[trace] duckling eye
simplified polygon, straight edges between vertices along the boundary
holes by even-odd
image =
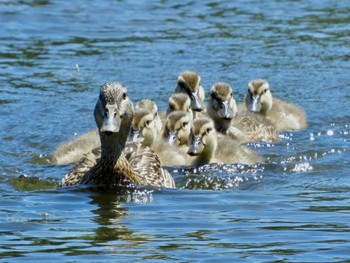
[[[212,130],[212,128],[207,128],[206,133],[209,134]]]
[[[149,126],[151,122],[151,120],[147,120],[146,122],[146,126]]]
[[[265,94],[268,90],[269,89],[264,89],[263,93]]]
[[[233,93],[231,91],[230,96],[233,97]]]
[[[188,124],[188,122],[183,122],[182,126],[185,128]]]
[[[122,99],[125,100],[127,96],[128,95],[124,92],[122,96]]]

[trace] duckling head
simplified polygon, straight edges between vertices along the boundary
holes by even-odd
[[[233,97],[233,92],[232,88],[228,84],[221,82],[215,84],[211,87],[209,100],[208,107],[212,109],[211,111],[208,111],[208,114],[212,115],[216,114],[218,116],[211,116],[213,119],[213,117],[217,117],[226,120],[232,120],[236,114],[237,112],[237,108],[236,103]]]
[[[131,125],[133,114],[133,106],[131,101],[128,96],[126,87],[119,83],[112,82],[103,84],[100,88],[100,94],[94,110],[94,115],[97,126],[99,130],[102,150],[102,155],[107,154],[113,155],[115,151],[123,149],[128,136]]]
[[[166,118],[162,133],[162,135],[163,139],[167,141],[170,145],[174,145],[178,146],[183,145],[187,145],[191,127],[191,120],[192,122],[190,115],[184,112],[180,111],[172,111]]]
[[[193,118],[193,113],[191,109],[191,101],[188,95],[183,93],[173,93],[170,97],[168,107],[166,111],[166,115],[169,115],[171,112],[176,111],[182,111],[189,114],[191,117],[192,120]]]
[[[248,91],[245,97],[245,103],[249,111],[253,112],[257,112],[265,115],[271,110],[272,106],[272,95],[270,91],[269,85],[267,81],[263,79],[255,79],[257,80],[253,80],[248,83]]]
[[[155,102],[149,99],[143,99],[139,101],[138,101],[135,106],[135,112],[139,110],[146,110],[155,115],[158,113],[158,108]]]
[[[190,98],[191,102],[191,109],[194,111],[199,111],[197,112],[203,111],[204,107],[203,103],[205,95],[203,87],[201,85],[201,79],[199,75],[195,72],[191,71],[184,71],[179,75],[177,85],[175,89],[176,94],[177,93],[179,92],[187,94]]]
[[[216,132],[214,128],[214,124],[212,120],[208,118],[198,118],[193,121],[189,138],[189,148],[187,153],[191,156],[205,155],[206,159],[210,160],[214,154],[217,146],[217,136]]]
[[[141,142],[145,146],[151,146],[155,140],[157,131],[157,129],[155,121],[154,114],[153,114],[147,110],[137,109],[139,110],[135,110],[134,116],[132,122],[129,139],[135,142]]]

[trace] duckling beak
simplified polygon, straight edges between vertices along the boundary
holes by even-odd
[[[168,131],[166,135],[166,139],[168,143],[172,146],[172,145],[176,145],[177,133],[177,131],[173,132]]]
[[[229,106],[229,102],[227,101],[225,101],[221,103],[220,108],[219,107],[217,114],[218,112],[219,117],[225,120],[232,120],[233,118],[233,111]]]
[[[143,137],[141,132],[139,131],[141,130],[137,130],[133,128],[132,128],[130,132],[130,137],[129,137],[131,141],[138,143],[143,141],[144,138]]]
[[[106,106],[105,113],[105,115],[103,119],[102,127],[100,128],[100,132],[103,132],[107,134],[107,135],[110,134],[119,132],[120,128],[120,122],[121,122],[119,110],[118,112],[115,108],[116,107]]]
[[[193,137],[191,141],[191,143],[187,152],[188,155],[193,156],[199,155],[201,152],[201,141],[200,137]]]
[[[248,106],[248,110],[252,112],[259,112],[260,96],[256,96],[258,97],[252,97],[249,105]]]
[[[198,96],[198,92],[192,92],[190,93],[191,103],[191,108],[193,111],[197,111],[199,112],[203,110],[203,106],[201,101],[200,100]]]

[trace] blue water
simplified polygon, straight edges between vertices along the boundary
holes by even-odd
[[[1,0],[0,5],[0,142],[0,262],[7,262],[214,262],[234,261],[263,262],[343,262],[350,259],[350,149],[349,145],[350,117],[349,96],[350,44],[350,3],[346,1],[256,1],[215,2],[210,0],[196,1],[117,1]],[[254,143],[249,145],[262,155],[264,162],[253,166],[218,164],[195,169],[184,167],[171,169],[178,189],[138,188],[109,192],[87,187],[57,188],[57,184],[71,166],[52,165],[49,160],[58,144],[95,128],[92,113],[100,85],[108,81],[118,81],[128,86],[130,98],[135,102],[143,98],[155,99],[161,111],[166,108],[168,98],[175,86],[177,75],[184,70],[193,70],[199,73],[206,92],[215,82],[226,81],[233,87],[236,100],[241,103],[250,79],[265,78],[269,81],[273,95],[301,106],[307,114],[309,126],[306,130],[281,134],[281,144]]]

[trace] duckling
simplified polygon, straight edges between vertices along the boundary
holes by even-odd
[[[174,93],[170,96],[169,101],[169,103],[166,112],[166,116],[168,116],[171,112],[176,111],[182,111],[189,114],[192,121],[193,117],[193,113],[191,107],[191,101],[190,97],[186,94],[182,93]]]
[[[155,141],[157,137],[160,132],[159,126],[157,120],[157,116],[159,115],[155,115],[147,110],[141,109],[142,110],[138,109],[139,110],[135,110],[133,118],[132,123],[129,139],[134,142],[141,142],[144,146],[148,146],[151,147]]]
[[[231,87],[226,83],[222,82],[218,82],[211,87],[209,99],[207,107],[207,113],[209,117],[213,119],[216,130],[221,132],[225,132],[231,127],[232,119],[236,116],[237,112],[237,106],[235,101],[233,97],[233,91]]]
[[[190,133],[191,125],[192,120],[191,119],[190,115],[184,112],[180,111],[173,111],[167,116],[161,135],[162,135],[162,139],[166,141],[170,145],[174,145],[179,146],[188,144],[188,137]]]
[[[162,123],[160,117],[158,113],[158,109],[157,104],[153,101],[149,99],[143,99],[139,101],[138,101],[135,106],[135,112],[142,110],[146,110],[153,114],[154,115],[154,119],[153,117],[155,123],[154,124],[158,132],[160,132],[162,128]]]
[[[101,145],[100,159],[98,153],[91,152],[84,157],[62,180],[61,185],[66,186],[77,184],[88,184],[110,186],[133,183],[136,184],[162,186],[171,188],[175,188],[175,183],[169,172],[163,169],[157,155],[148,147],[136,146],[134,150],[125,155],[123,151],[125,147],[132,121],[133,113],[133,105],[127,94],[127,88],[119,83],[111,82],[113,83],[106,83],[100,87],[100,95],[95,107],[94,114],[95,120],[98,128]]]
[[[245,110],[237,112],[237,106],[233,95],[233,91],[230,85],[224,82],[220,82],[215,84],[211,87],[209,101],[207,107],[207,113],[212,120],[214,121],[215,129],[221,133],[226,134],[240,142],[243,143],[254,141],[275,142],[279,141],[278,133],[274,125],[264,117],[257,114],[252,113]]]
[[[52,162],[56,164],[63,165],[73,163],[77,163],[81,158],[84,154],[90,151],[95,148],[100,146],[100,142],[97,129],[88,132],[74,139],[60,145],[58,147],[55,151],[52,158]]]
[[[182,111],[172,111],[166,118],[162,131],[161,136],[162,140],[158,140],[153,144],[153,148],[159,157],[163,165],[168,166],[175,166],[186,165],[190,164],[191,158],[187,155],[187,151],[188,137],[190,132],[191,124],[192,120],[189,114]]]
[[[196,157],[191,164],[195,166],[203,165],[209,163],[232,163],[253,164],[261,161],[261,158],[252,150],[231,140],[227,140],[226,136],[218,136],[214,127],[214,124],[212,120],[208,118],[198,118],[193,121],[190,136],[190,145],[188,150],[188,154]]]
[[[245,104],[246,108],[250,111],[259,113],[263,115],[273,123],[275,124],[278,131],[280,132],[284,131],[299,130],[307,127],[306,115],[303,110],[294,104],[284,102],[284,101],[273,97],[270,90],[269,84],[266,80],[262,79],[258,79],[248,82],[248,91],[244,99]]]
[[[196,117],[195,111],[196,112],[202,112],[204,108],[203,102],[205,97],[204,89],[201,85],[201,79],[199,75],[195,72],[193,71],[183,71],[178,77],[178,81],[175,89],[175,93],[183,93],[187,94],[190,98],[191,102],[191,108],[194,112],[194,117]]]

